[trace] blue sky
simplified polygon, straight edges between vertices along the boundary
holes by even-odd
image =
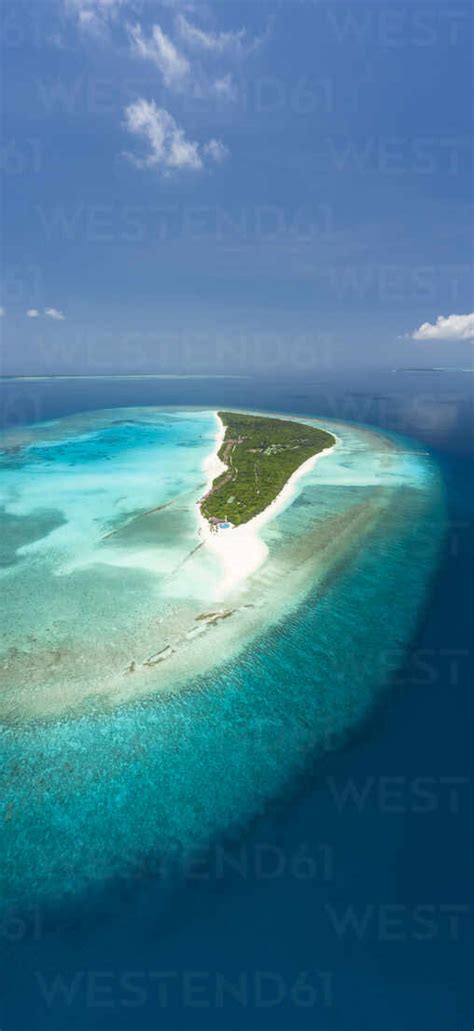
[[[472,187],[470,5],[443,3],[296,2],[196,3],[177,0],[36,0],[5,5],[3,25],[4,82],[2,317],[3,367],[5,372],[246,371],[404,365],[468,365],[472,357]]]

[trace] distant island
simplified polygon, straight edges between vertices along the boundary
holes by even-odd
[[[250,378],[243,375],[226,373],[220,374],[164,373],[104,373],[84,374],[76,373],[64,374],[58,373],[56,374],[10,374],[0,375],[0,382],[7,381],[37,381],[92,380],[170,380],[181,379],[185,380],[244,379]]]
[[[442,372],[450,373],[455,372],[470,373],[474,372],[474,368],[454,367],[398,367],[392,371],[396,373],[418,373],[422,372],[435,373],[444,373]]]
[[[308,459],[333,446],[336,442],[332,434],[309,425],[288,420],[223,411],[218,411],[218,416],[225,429],[224,438],[217,457],[228,467],[213,482],[211,488],[200,503],[201,513],[212,524],[228,524],[237,526],[247,522],[267,508],[280,493],[291,476]]]

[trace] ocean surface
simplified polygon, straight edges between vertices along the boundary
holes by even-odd
[[[333,376],[312,380],[191,379],[8,381],[2,382],[1,529],[0,573],[3,591],[1,720],[4,883],[2,1029],[191,1029],[256,1028],[413,1031],[462,1031],[472,1026],[469,969],[472,952],[469,810],[472,764],[467,746],[472,676],[469,625],[472,603],[472,376],[445,371]],[[217,560],[197,546],[196,503],[204,487],[203,462],[213,447],[218,407],[287,413],[315,421],[336,433],[340,446],[301,481],[295,500],[262,532],[269,551],[266,563],[230,597],[220,597]]]

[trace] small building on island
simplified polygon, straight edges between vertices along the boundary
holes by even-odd
[[[222,529],[228,529],[232,528],[232,523],[225,519],[219,517],[213,516],[208,517],[208,522],[210,526],[211,532],[216,532]]]

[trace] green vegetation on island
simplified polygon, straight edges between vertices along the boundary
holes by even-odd
[[[245,523],[268,507],[277,496],[295,470],[307,460],[335,443],[333,435],[315,427],[293,421],[223,411],[217,412],[225,427],[225,437],[218,456],[227,465],[228,469],[215,479],[211,489],[201,502],[201,512],[210,522],[228,521],[235,525]]]

